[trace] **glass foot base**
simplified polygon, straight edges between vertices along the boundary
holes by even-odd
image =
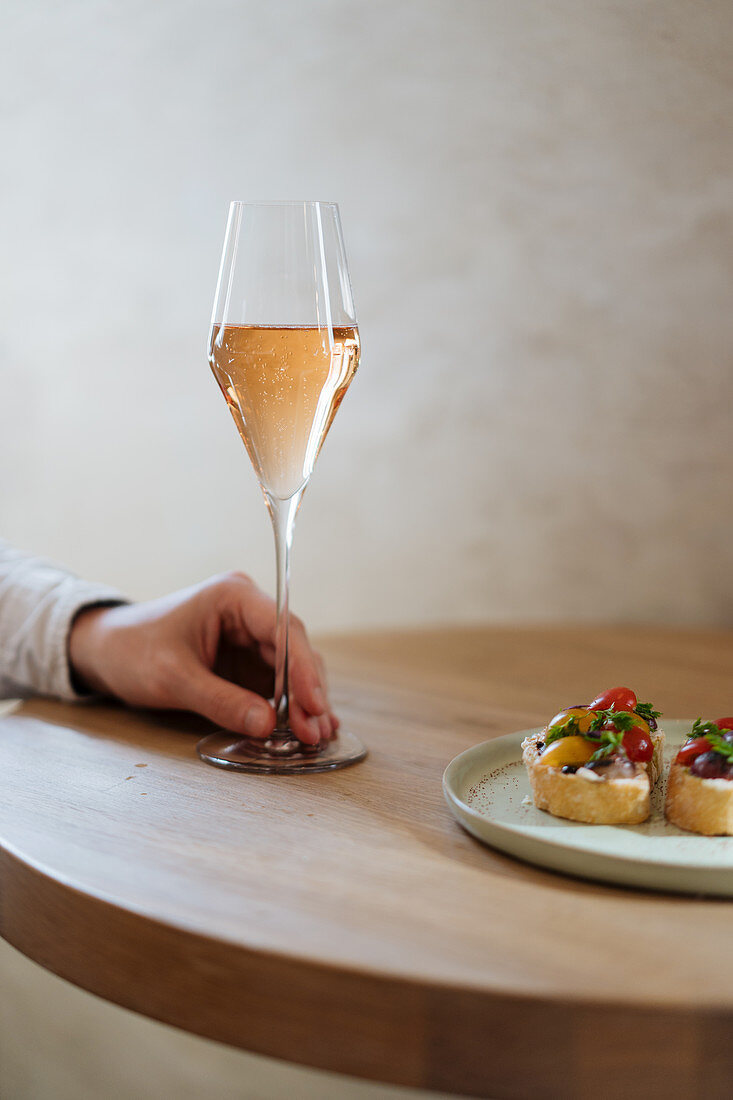
[[[307,772],[320,772],[342,768],[361,761],[367,754],[366,748],[356,736],[346,731],[340,731],[335,739],[322,749],[305,746],[294,738],[272,739],[264,742],[244,737],[222,730],[209,735],[197,743],[197,751],[202,760],[215,766],[252,773],[267,774],[295,774]]]

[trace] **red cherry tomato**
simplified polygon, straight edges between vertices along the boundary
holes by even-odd
[[[623,738],[622,744],[628,758],[633,762],[647,762],[651,760],[653,755],[653,743],[651,738],[647,732],[635,727],[625,732]]]
[[[705,737],[699,737],[692,740],[685,744],[680,750],[675,758],[675,762],[684,766],[689,766],[699,755],[712,750],[712,746]]]
[[[627,688],[623,687],[615,687],[607,690],[596,697],[590,705],[590,709],[611,709],[629,711],[633,712],[637,705],[637,698],[634,692]]]
[[[720,730],[733,730],[733,717],[725,717],[717,720],[716,724]]]

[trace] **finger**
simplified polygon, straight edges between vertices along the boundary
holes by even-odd
[[[317,650],[313,653],[316,659],[316,667],[318,670],[318,677],[320,681],[320,685],[324,691],[327,699],[329,697],[328,682],[328,674],[326,670],[326,661],[321,657],[319,652]]]
[[[329,712],[327,718],[328,716],[329,729],[328,740],[332,740],[336,737],[339,726],[339,722],[335,715]]]
[[[328,683],[326,668],[324,660],[320,653],[316,651],[315,656],[316,662],[319,672],[321,684],[326,695],[327,701],[329,700]],[[329,703],[328,717],[330,722],[330,739],[335,738],[340,724],[338,717],[330,709],[330,700]]]
[[[179,696],[182,707],[200,714],[228,730],[258,738],[266,738],[273,730],[275,723],[275,713],[273,707],[262,697],[215,675],[202,665],[194,665],[188,671],[188,675],[183,679]]]
[[[309,714],[318,716],[326,714],[328,710],[328,702],[325,684],[321,676],[315,651],[311,648],[304,625],[297,617],[291,617],[290,630],[290,683],[299,703]]]
[[[320,739],[323,744],[327,743],[331,740],[332,732],[332,726],[328,714],[323,714],[317,718],[319,726]]]
[[[295,698],[291,698],[289,709],[289,725],[292,731],[299,740],[308,745],[318,745],[321,740],[321,734],[319,717],[307,714]]]

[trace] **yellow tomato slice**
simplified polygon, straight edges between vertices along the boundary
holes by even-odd
[[[547,747],[539,757],[539,763],[547,766],[558,767],[569,765],[580,766],[588,762],[598,746],[591,743],[581,736],[573,735],[557,740]]]
[[[581,733],[587,733],[593,720],[596,716],[594,712],[584,707],[575,707],[559,712],[546,727],[549,730],[555,727],[562,725],[570,718],[575,718],[578,724],[578,728]]]

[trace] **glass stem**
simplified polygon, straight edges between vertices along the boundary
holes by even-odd
[[[275,676],[274,703],[276,714],[275,736],[288,734],[289,728],[289,686],[288,663],[289,619],[289,585],[290,557],[295,521],[303,490],[288,499],[282,500],[267,495],[266,499],[272,522],[275,541],[277,574],[277,613],[275,643]]]

